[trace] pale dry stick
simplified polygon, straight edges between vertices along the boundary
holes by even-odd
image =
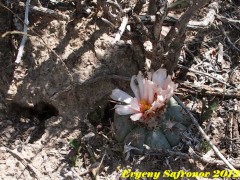
[[[119,40],[120,42],[120,39],[126,28],[126,26],[128,22],[128,17],[125,16],[125,18],[124,16],[121,24],[118,30],[118,31],[115,36],[114,43],[114,44],[118,42]]]
[[[206,85],[195,85],[192,83],[182,82],[178,82],[180,83],[181,91],[196,95],[200,93],[200,94],[210,96],[215,96],[229,98],[240,98],[240,92],[237,90],[227,90],[220,88],[213,88]]]
[[[192,69],[179,64],[177,66],[180,68],[189,70],[189,71],[199,74],[204,75],[216,80],[225,85],[230,87],[235,88],[233,86],[215,77],[214,77],[211,75],[207,73],[198,71]]]
[[[215,18],[216,15],[218,10],[218,6],[219,6],[217,2],[214,2],[209,5],[210,8],[208,13],[205,18],[201,21],[189,21],[188,26],[188,27],[196,29],[199,28],[203,28],[208,26],[212,23],[214,22]]]
[[[70,19],[69,16],[65,15],[61,13],[59,13],[55,11],[41,6],[42,7],[34,6],[30,5],[29,7],[31,11],[38,12],[38,13],[49,14],[47,15],[52,16],[56,18],[60,18],[62,20],[68,21]],[[19,6],[22,7],[26,6],[25,5],[23,2],[19,2]]]
[[[230,117],[230,129],[229,127],[230,139],[234,138],[233,137],[232,129],[233,127],[233,117]],[[230,142],[229,149],[232,154],[233,147],[232,149],[232,144],[233,144],[231,140]]]
[[[237,20],[225,17],[220,15],[216,15],[216,18],[222,21],[222,22],[231,23],[239,23],[240,25],[240,20]]]
[[[35,175],[35,178],[40,180],[42,176],[40,172],[35,168],[31,165],[16,152],[15,152],[12,150],[6,147],[3,147],[4,150],[9,153],[19,161],[29,170]]]
[[[149,155],[159,155],[159,151],[162,155],[162,153],[168,155],[173,156],[177,156],[184,159],[192,159],[200,161],[207,164],[214,165],[218,165],[223,166],[226,164],[223,161],[214,159],[213,158],[209,159],[207,159],[203,157],[202,157],[194,152],[192,148],[190,148],[188,153],[184,153],[177,151],[170,150],[166,149],[159,150],[157,154],[154,151],[153,153],[149,152]],[[240,164],[234,164],[235,169],[236,168],[240,168]]]
[[[19,64],[21,61],[23,55],[25,43],[26,43],[27,37],[26,35],[23,35],[23,37],[21,41],[17,56],[16,60],[15,61],[16,64]],[[29,21],[28,18],[29,11],[30,1],[32,0],[26,0],[25,14],[24,25],[24,30],[23,32],[27,34]]]
[[[103,161],[106,155],[106,149],[104,153],[104,154],[100,162],[96,168],[92,170],[92,172],[93,174],[96,179],[99,179],[98,175],[100,171],[100,169],[103,163]]]
[[[208,164],[215,165],[225,166],[225,163],[221,160],[214,159],[210,157],[203,157],[199,155],[190,147],[188,153],[188,154],[190,157],[191,158],[196,159],[200,161]],[[235,168],[239,169],[240,168],[240,164],[234,164],[232,161],[231,163],[233,164],[234,168]]]
[[[218,44],[218,48],[219,50],[218,51],[217,62],[222,63],[223,61],[223,53],[224,55],[223,47],[222,43],[219,42]]]
[[[116,27],[113,23],[106,19],[102,17],[100,19],[105,23],[111,27],[111,28],[115,29]]]
[[[23,35],[30,37],[35,37],[31,35],[23,32],[22,31],[18,31],[14,30],[15,31],[8,31],[1,35],[2,38],[6,37],[8,35],[18,34]]]
[[[197,128],[203,137],[209,144],[219,158],[232,170],[236,170],[233,166],[233,165],[229,163],[227,159],[223,156],[216,146],[213,144],[208,136],[204,131],[199,124],[197,120],[192,114],[186,107],[178,97],[174,95],[173,97],[189,116],[194,124]]]

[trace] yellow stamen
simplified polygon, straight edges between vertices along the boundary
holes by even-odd
[[[151,107],[151,105],[147,102],[145,100],[141,100],[139,103],[140,111],[143,112],[144,112],[150,109]]]

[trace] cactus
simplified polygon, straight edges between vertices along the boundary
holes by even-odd
[[[114,122],[116,139],[120,142],[135,147],[133,153],[142,154],[147,146],[151,149],[168,149],[180,143],[181,135],[186,129],[189,123],[182,109],[172,97],[177,86],[172,80],[170,75],[167,75],[167,70],[161,68],[154,72],[147,72],[145,77],[141,71],[137,75],[133,75],[131,79],[130,86],[135,96],[133,97],[119,89],[114,89],[110,97],[117,102],[121,102],[115,106],[115,111]]]
[[[138,154],[142,154],[144,151],[144,144],[148,146],[153,150],[164,149],[169,149],[174,146],[178,145],[181,139],[181,135],[187,128],[185,127],[189,125],[188,117],[183,114],[182,109],[172,97],[169,102],[164,113],[159,117],[158,117],[157,121],[159,125],[152,129],[150,129],[145,125],[141,123],[132,121],[129,115],[122,116],[115,114],[114,118],[115,136],[117,140],[121,143],[128,144],[139,149],[140,150],[133,150],[133,153]]]

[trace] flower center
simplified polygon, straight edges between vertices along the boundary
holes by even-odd
[[[151,105],[147,102],[145,100],[141,100],[139,103],[140,110],[142,113],[150,109],[151,107]]]

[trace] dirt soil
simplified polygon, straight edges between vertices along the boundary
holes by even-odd
[[[22,35],[14,34],[0,38],[0,179],[95,179],[120,179],[122,171],[127,168],[142,171],[161,171],[168,170],[177,171],[181,170],[193,172],[198,171],[204,172],[223,169],[227,166],[210,163],[210,160],[220,160],[212,151],[210,146],[206,143],[194,125],[190,125],[180,145],[174,148],[175,152],[188,153],[191,148],[200,156],[206,157],[206,162],[191,158],[187,158],[176,154],[154,153],[141,156],[132,155],[128,160],[123,152],[123,145],[118,143],[115,139],[112,125],[114,104],[110,99],[110,95],[113,89],[118,88],[132,94],[129,84],[129,77],[138,73],[140,65],[138,51],[126,40],[121,40],[118,45],[113,45],[116,29],[111,28],[95,15],[96,7],[94,3],[89,5],[91,13],[87,14],[82,14],[76,11],[74,1],[47,1],[41,0],[41,5],[70,17],[68,21],[42,13],[30,11],[29,18],[29,36],[24,49],[25,53],[20,64],[14,64]],[[176,94],[191,111],[198,120],[201,126],[225,157],[232,163],[240,168],[240,94],[240,66],[239,62],[240,48],[240,22],[221,22],[217,17],[210,26],[200,29],[190,30],[186,32],[187,37],[180,58],[179,65],[176,69],[174,79],[179,85]],[[12,1],[7,5],[5,0],[0,1],[6,5],[10,10],[0,6],[0,35],[12,30],[22,31],[24,15],[24,8],[17,6],[18,1]],[[240,6],[234,1],[221,1],[218,15],[233,19],[240,19]],[[200,20],[207,12],[207,5],[195,19]],[[211,77],[192,71],[184,69],[183,67],[210,74]],[[226,86],[212,77],[220,79],[231,85]],[[221,46],[224,52],[223,59],[219,58]],[[36,1],[32,1],[33,5],[37,5]]]

